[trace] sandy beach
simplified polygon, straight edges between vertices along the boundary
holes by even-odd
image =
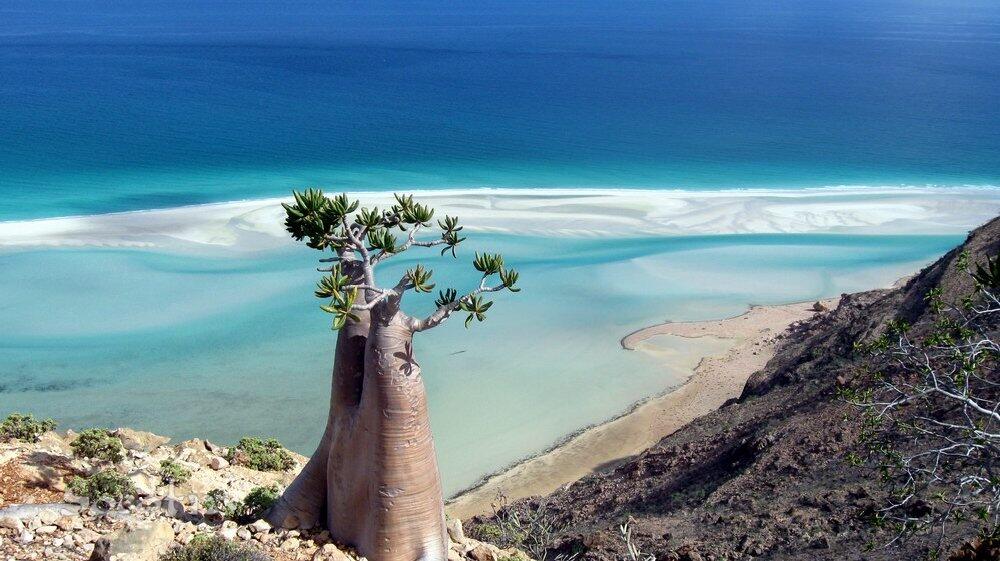
[[[729,399],[738,396],[750,375],[765,365],[773,355],[776,339],[789,325],[814,315],[813,302],[771,306],[756,306],[733,318],[700,322],[666,323],[642,329],[624,337],[620,342],[625,349],[638,350],[651,339],[664,335],[687,337],[713,337],[731,340],[732,344],[724,355],[704,357],[691,377],[680,387],[644,402],[620,417],[585,430],[550,451],[525,461],[486,480],[483,484],[452,499],[445,508],[452,517],[465,518],[491,511],[491,504],[500,491],[510,499],[547,494],[584,476],[612,466],[618,461],[640,452],[691,421],[716,409]],[[821,301],[828,308],[836,307],[838,298]]]

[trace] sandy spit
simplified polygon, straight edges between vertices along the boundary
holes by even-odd
[[[500,491],[511,500],[550,493],[589,474],[612,467],[622,460],[643,451],[691,421],[720,407],[725,401],[739,395],[751,374],[763,367],[773,355],[777,336],[793,323],[814,316],[813,302],[771,306],[753,306],[743,314],[732,318],[700,322],[666,323],[642,329],[624,337],[620,343],[625,349],[636,350],[651,338],[661,335],[688,337],[709,336],[733,340],[733,344],[724,355],[704,357],[690,378],[681,386],[667,393],[643,402],[627,413],[608,422],[587,429],[549,451],[525,461],[489,478],[481,485],[459,495],[448,502],[446,510],[452,516],[464,519],[472,516],[491,512],[491,504]],[[838,298],[821,301],[828,308],[836,307]]]

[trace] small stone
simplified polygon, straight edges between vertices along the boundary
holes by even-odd
[[[25,528],[24,524],[19,518],[11,517],[4,517],[0,519],[0,528],[4,528],[12,530],[17,533],[22,532]]]
[[[47,509],[40,512],[38,516],[39,520],[42,525],[54,525],[60,517],[59,513],[55,510],[51,509]]]
[[[469,558],[475,561],[497,561],[496,557],[493,552],[485,544],[481,544],[467,553]]]
[[[83,543],[92,543],[97,541],[101,536],[96,532],[90,529],[86,528],[81,530],[76,533],[76,538]]]
[[[237,528],[236,523],[230,520],[226,520],[222,525],[218,532],[219,536],[228,541],[231,541],[235,539],[237,535]]]
[[[179,519],[185,517],[185,509],[182,503],[177,498],[168,496],[159,501],[159,508],[163,510],[167,516]]]
[[[149,497],[155,495],[156,491],[155,490],[156,487],[150,476],[141,471],[134,471],[127,476],[132,482],[135,487],[137,495],[141,497]]]
[[[219,456],[213,456],[209,461],[209,467],[214,470],[221,470],[226,468],[230,465],[228,461],[224,458]]]
[[[252,535],[251,531],[247,528],[239,528],[236,532],[236,537],[243,541],[247,541],[252,539]]]
[[[298,549],[300,542],[299,538],[294,537],[290,537],[283,542],[280,546],[281,549],[287,551]]]
[[[41,526],[34,531],[38,535],[50,535],[56,532],[59,529],[54,525],[44,525],[46,526]]]
[[[205,523],[216,526],[222,524],[225,519],[224,514],[216,510],[209,510],[204,513],[203,518]]]
[[[313,557],[313,561],[353,561],[352,558],[332,544],[328,543],[317,550]]]
[[[271,530],[271,525],[267,521],[262,519],[258,519],[252,523],[249,527],[253,533],[265,533]]]
[[[27,530],[23,530],[20,534],[18,538],[19,543],[26,545],[34,541],[35,537],[32,533]]]
[[[52,540],[52,546],[56,548],[61,548],[64,544],[64,539],[62,538],[56,538]]]
[[[463,543],[465,540],[464,532],[461,519],[456,518],[452,518],[446,521],[447,528],[447,532],[452,541],[456,543]]]

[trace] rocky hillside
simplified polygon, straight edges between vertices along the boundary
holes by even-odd
[[[273,528],[255,516],[263,505],[292,479],[307,459],[284,450],[264,458],[279,466],[277,471],[262,471],[276,466],[250,462],[243,452],[195,439],[170,446],[168,438],[125,428],[104,433],[99,446],[91,446],[88,452],[106,456],[118,449],[121,458],[89,459],[72,445],[81,439],[77,433],[44,432],[36,438],[0,441],[0,560],[17,561],[33,560],[156,561],[161,555],[200,538],[216,536],[235,544],[244,545],[276,561],[309,560],[346,561],[359,558],[348,548],[332,542],[327,531],[291,531]],[[519,551],[501,549],[463,536],[461,521],[449,520],[450,561],[488,561],[526,559]],[[79,495],[85,490],[71,482],[106,472],[112,473],[95,500]],[[114,492],[119,487],[129,488],[122,502],[99,497]],[[253,464],[257,469],[238,464]]]
[[[695,421],[643,453],[575,483],[543,499],[524,500],[512,506],[522,517],[541,518],[554,534],[547,538],[551,554],[577,555],[582,559],[728,560],[761,559],[829,560],[895,560],[926,559],[932,538],[923,536],[886,548],[887,537],[870,523],[872,509],[885,496],[871,470],[849,465],[847,454],[858,449],[859,423],[857,410],[836,398],[837,386],[853,384],[858,371],[852,344],[880,333],[889,320],[902,319],[918,328],[930,322],[926,294],[937,286],[945,296],[968,293],[973,281],[955,266],[960,250],[956,248],[898,288],[845,295],[836,309],[820,314],[786,333],[773,359],[750,379],[741,398]],[[975,262],[1000,253],[1000,218],[971,233],[964,246]],[[469,533],[496,533],[498,519],[474,519]],[[976,536],[968,526],[944,544],[949,552]],[[622,527],[627,522],[633,549],[630,554]],[[996,550],[976,559],[995,559]]]

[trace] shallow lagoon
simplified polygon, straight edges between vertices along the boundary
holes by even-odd
[[[912,272],[962,240],[962,236],[878,236],[791,234],[590,239],[475,234],[464,247],[458,260],[425,254],[439,282],[469,287],[476,281],[469,261],[475,249],[497,248],[522,271],[523,293],[499,295],[487,321],[464,330],[460,319],[417,337],[416,348],[428,386],[446,492],[457,492],[486,474],[553,444],[567,434],[620,413],[634,403],[683,381],[702,354],[717,352],[726,345],[714,339],[664,342],[651,353],[622,351],[618,339],[634,329],[666,320],[692,320],[736,315],[749,305],[809,300],[887,284]],[[56,417],[67,427],[127,425],[181,438],[197,436],[228,443],[245,434],[274,435],[301,453],[309,454],[324,425],[334,336],[312,293],[316,252],[288,247],[242,254],[222,251],[196,255],[144,250],[80,249],[9,251],[0,255],[0,412],[19,410]],[[408,308],[412,313],[428,312],[434,296],[410,297]],[[382,273],[395,279],[414,259],[403,255]]]

